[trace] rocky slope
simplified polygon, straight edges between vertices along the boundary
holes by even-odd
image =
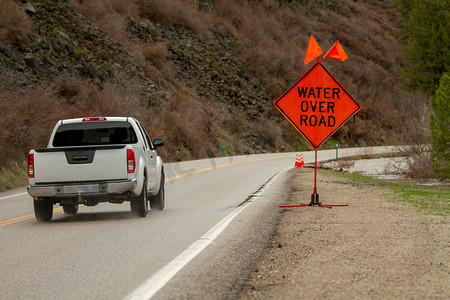
[[[120,16],[127,22],[128,37],[136,45],[147,43],[161,43],[167,48],[168,58],[176,72],[171,86],[160,87],[145,74],[143,65],[138,62],[136,55],[127,50],[125,45],[100,29],[73,7],[69,1],[41,1],[23,1],[22,6],[33,22],[33,30],[28,42],[17,45],[5,45],[0,43],[0,69],[3,89],[11,91],[24,90],[31,90],[41,85],[47,85],[56,79],[67,78],[79,80],[102,89],[107,84],[116,86],[115,90],[123,89],[140,99],[142,109],[155,108],[154,114],[164,113],[168,95],[178,95],[175,90],[179,89],[195,98],[195,110],[207,109],[205,114],[217,121],[216,132],[208,134],[201,143],[208,142],[214,145],[200,152],[192,147],[192,139],[183,140],[175,136],[189,134],[185,132],[162,130],[169,142],[167,153],[163,153],[167,159],[182,159],[218,155],[219,137],[231,153],[251,153],[269,150],[270,146],[266,145],[260,131],[256,132],[249,124],[262,117],[267,118],[267,97],[264,87],[255,79],[246,73],[244,65],[234,51],[241,43],[230,35],[216,35],[209,39],[196,34],[181,26],[163,26],[157,23],[149,24],[124,15]],[[233,130],[222,129],[222,122],[232,123]],[[143,119],[136,108],[129,113]],[[44,144],[42,140],[25,148],[35,147]],[[204,131],[210,124],[192,130]],[[235,140],[234,134],[239,135]],[[67,97],[67,90],[63,96]],[[78,115],[73,113],[70,117]]]
[[[12,147],[3,153],[11,153],[18,148],[24,155],[30,148],[44,146],[49,131],[57,119],[92,114],[127,114],[139,118],[152,134],[163,137],[167,142],[162,154],[166,160],[180,160],[222,155],[219,145],[224,147],[227,155],[305,149],[307,144],[285,119],[274,109],[272,102],[303,74],[302,58],[310,32],[314,32],[333,42],[339,37],[352,57],[352,64],[337,64],[329,62],[332,72],[338,72],[341,82],[364,107],[355,122],[350,122],[333,137],[330,144],[338,142],[342,145],[365,145],[401,142],[397,135],[407,131],[396,128],[399,121],[406,127],[415,126],[422,97],[402,93],[394,69],[402,64],[400,48],[393,39],[395,32],[392,8],[383,1],[354,2],[320,1],[200,1],[206,12],[199,11],[192,3],[184,1],[144,1],[130,2],[108,0],[92,2],[69,0],[2,0],[1,4],[14,1],[32,23],[29,38],[18,43],[0,44],[0,109],[5,110],[10,119],[1,119],[0,126],[8,129],[0,134],[0,143]],[[27,108],[31,104],[48,108],[45,116]],[[109,27],[101,24],[98,18],[110,19]],[[0,165],[9,159],[7,154],[0,158]],[[200,29],[194,23],[196,18],[201,19]]]
[[[13,89],[19,89],[23,87],[32,87],[44,81],[53,79],[57,77],[72,77],[90,81],[95,84],[101,86],[106,81],[111,79],[119,83],[131,80],[139,82],[142,96],[149,100],[156,98],[158,90],[155,84],[148,79],[136,65],[129,52],[125,50],[124,46],[107,34],[97,28],[70,5],[68,1],[47,1],[29,1],[24,4],[24,8],[33,21],[34,30],[29,43],[12,46],[6,46],[0,43],[0,70],[2,74],[8,74],[10,79],[6,85]]]

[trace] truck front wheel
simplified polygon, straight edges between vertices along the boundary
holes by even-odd
[[[133,197],[132,197],[130,201],[131,211],[134,216],[139,217],[144,217],[147,215],[148,211],[147,190],[147,180],[145,177],[142,190],[139,196]]]
[[[34,207],[35,217],[38,221],[43,222],[47,222],[51,220],[52,219],[53,211],[53,203],[47,198],[45,198],[41,200],[33,200],[34,202]]]

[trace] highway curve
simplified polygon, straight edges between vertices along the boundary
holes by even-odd
[[[278,206],[283,204],[283,197],[288,191],[288,180],[294,169],[295,153],[268,154],[228,157],[166,164],[166,209],[162,211],[151,211],[146,218],[135,218],[131,216],[128,202],[120,205],[104,203],[94,207],[81,207],[77,215],[65,215],[60,207],[55,206],[54,218],[48,223],[38,223],[34,218],[32,200],[24,188],[0,194],[0,267],[0,299],[125,299],[230,298],[238,294],[254,264],[264,250],[281,210]],[[361,154],[368,151],[364,148],[340,150],[340,156]],[[335,150],[319,151],[319,160],[335,159]],[[313,163],[314,152],[303,152],[305,163]],[[385,150],[378,147],[370,153]]]

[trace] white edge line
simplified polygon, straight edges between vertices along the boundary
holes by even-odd
[[[21,193],[13,195],[2,197],[1,196],[0,201],[3,200],[16,197],[19,196],[25,195],[29,193],[25,192],[23,193]]]
[[[124,300],[147,300],[151,298],[181,270],[187,264],[200,253],[220,235],[236,216],[240,214],[245,208],[256,200],[259,196],[263,194],[268,187],[274,182],[279,175],[285,171],[284,169],[267,182],[257,195],[253,197],[253,201],[247,201],[224,218],[199,239],[177,257],[155,274],[148,279],[129,295],[124,298]]]

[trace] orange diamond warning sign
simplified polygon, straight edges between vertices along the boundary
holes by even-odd
[[[305,138],[311,145],[316,150],[348,120],[361,109],[361,105],[341,86],[321,63],[317,62],[313,67],[280,97],[273,103],[280,111]]]

